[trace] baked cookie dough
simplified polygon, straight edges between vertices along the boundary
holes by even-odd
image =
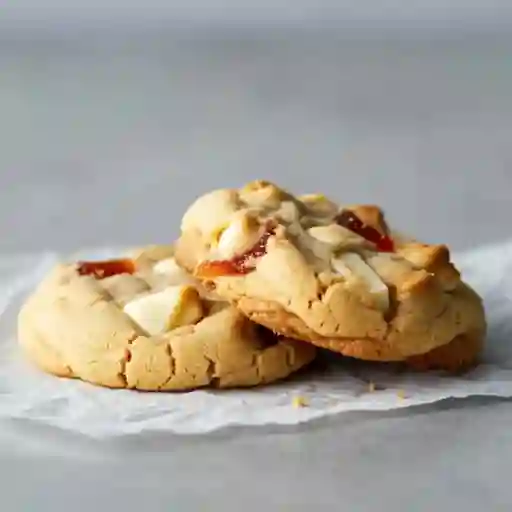
[[[27,355],[38,367],[54,375],[81,379],[101,386],[152,391],[187,390],[209,386],[221,388],[261,385],[284,378],[311,362],[316,354],[313,346],[278,336],[246,319],[242,314],[204,289],[175,263],[172,246],[153,246],[137,252],[126,259],[59,265],[47,276],[21,309],[19,316],[19,341]]]
[[[436,348],[426,354],[422,354],[410,357],[404,362],[407,368],[422,372],[438,370],[454,374],[467,371],[475,367],[479,362],[484,345],[482,336],[473,336],[464,334],[456,337],[449,343]]]
[[[240,189],[224,189],[211,192],[197,199],[189,208],[182,219],[181,235],[176,248],[176,260],[255,322],[287,336],[309,341],[314,344],[356,358],[380,361],[402,361],[412,356],[424,354],[460,338],[482,341],[486,330],[484,311],[480,297],[464,282],[450,260],[447,246],[424,244],[394,232],[389,228],[379,207],[371,205],[340,206],[319,194],[295,197],[270,182],[255,181]]]

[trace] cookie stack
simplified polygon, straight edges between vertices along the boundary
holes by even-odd
[[[19,316],[19,341],[28,357],[45,371],[59,376],[79,378],[98,385],[156,391],[193,389],[208,386],[223,388],[262,385],[288,376],[313,361],[317,347],[368,361],[400,362],[415,369],[459,371],[474,365],[481,351],[486,329],[482,299],[464,282],[451,262],[447,246],[425,244],[397,233],[388,226],[381,210],[375,206],[339,206],[322,195],[294,196],[271,183],[257,180],[240,189],[215,190],[197,199],[183,215],[180,238],[174,245],[149,247],[115,260],[61,264],[52,271],[22,307]]]

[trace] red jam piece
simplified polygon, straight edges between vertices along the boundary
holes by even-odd
[[[240,255],[236,256],[230,260],[220,260],[206,261],[201,263],[196,270],[195,274],[201,278],[212,278],[231,275],[242,275],[247,274],[254,270],[255,266],[255,260],[265,255],[267,251],[267,246],[269,238],[274,234],[274,228],[269,224],[257,243],[252,248]]]
[[[227,260],[215,261],[206,261],[201,263],[196,270],[195,274],[197,277],[206,279],[215,278],[221,276],[244,274],[235,265],[232,261]]]
[[[338,224],[361,236],[367,240],[375,244],[378,250],[382,252],[394,252],[394,244],[392,239],[388,236],[379,232],[377,229],[363,223],[360,218],[355,215],[355,213],[350,210],[344,210],[337,216],[336,221]]]
[[[77,270],[80,275],[90,275],[96,278],[101,279],[124,273],[131,274],[135,273],[135,265],[132,259],[111,259],[113,260],[86,262],[79,262]]]

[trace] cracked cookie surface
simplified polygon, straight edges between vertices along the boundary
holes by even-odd
[[[424,244],[396,233],[388,227],[381,209],[372,205],[339,206],[322,195],[294,196],[269,182],[255,181],[240,189],[222,189],[205,194],[193,203],[183,217],[176,255],[178,262],[254,321],[284,335],[304,340],[349,356],[367,360],[398,361],[429,352],[462,336],[483,341],[486,328],[484,311],[480,297],[462,281],[446,246]]]
[[[43,281],[22,307],[18,320],[19,342],[30,359],[43,370],[58,376],[81,379],[101,386],[151,391],[186,390],[209,386],[223,388],[261,385],[284,378],[311,362],[315,355],[314,346],[277,336],[251,322],[234,308],[204,288],[175,263],[173,246],[153,246],[132,252],[126,259],[58,265]]]

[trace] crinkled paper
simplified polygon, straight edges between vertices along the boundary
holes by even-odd
[[[460,255],[455,259],[465,278],[484,298],[489,324],[488,342],[482,365],[465,375],[456,377],[433,373],[424,374],[396,372],[383,365],[354,362],[335,357],[329,360],[323,369],[304,373],[284,382],[258,389],[225,391],[204,390],[185,393],[147,393],[99,388],[79,381],[60,379],[41,373],[23,359],[16,342],[16,317],[21,303],[42,277],[64,255],[49,253],[0,257],[0,418],[26,419],[95,437],[115,436],[150,431],[164,431],[187,434],[202,434],[233,425],[254,426],[273,424],[290,425],[351,411],[379,411],[430,403],[448,398],[463,398],[471,395],[512,397],[512,242],[482,248]],[[115,249],[81,252],[80,257],[103,257],[116,253]]]

